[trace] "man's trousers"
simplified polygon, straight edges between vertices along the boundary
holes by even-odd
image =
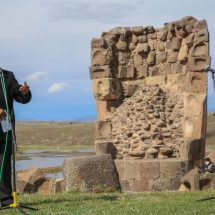
[[[9,131],[8,136],[8,140],[5,157],[3,165],[2,173],[2,177],[0,181],[0,200],[3,201],[9,199],[11,199],[12,190],[11,175],[11,163],[12,147],[12,133],[13,132]],[[3,156],[5,148],[6,140],[6,133],[1,132],[0,135],[0,168],[1,170],[3,160]]]

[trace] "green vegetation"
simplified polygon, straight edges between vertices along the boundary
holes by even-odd
[[[181,193],[173,192],[151,193],[132,194],[118,193],[111,193],[89,194],[83,193],[69,192],[50,196],[32,195],[26,195],[20,198],[22,203],[39,209],[39,211],[29,214],[46,215],[115,215],[145,215],[186,215],[190,214],[195,215],[209,215],[215,214],[215,199],[206,201],[199,202],[200,199],[215,195],[215,192],[203,192]],[[21,213],[11,210],[0,211],[1,215],[17,215]]]

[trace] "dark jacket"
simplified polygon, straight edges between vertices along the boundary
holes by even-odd
[[[8,101],[9,110],[11,114],[11,120],[14,128],[15,124],[15,116],[13,106],[13,102],[14,100],[20,103],[24,104],[30,102],[32,96],[30,91],[26,94],[25,95],[20,92],[19,89],[21,86],[17,81],[13,73],[13,72],[8,71],[6,70],[0,69],[0,72],[3,71],[4,79],[5,79],[6,89]],[[3,90],[1,82],[0,83],[0,108],[7,110],[6,109],[6,104],[3,92]]]

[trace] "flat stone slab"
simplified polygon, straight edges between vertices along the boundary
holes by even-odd
[[[77,190],[87,192],[93,192],[99,190],[103,190],[114,191],[119,189],[120,187],[118,175],[114,162],[109,154],[104,155],[86,156],[82,156],[73,158],[65,159],[63,166],[63,170],[65,181],[65,188],[68,192],[68,190]]]
[[[158,191],[177,190],[180,186],[180,180],[192,167],[189,162],[185,162],[178,159],[122,159],[114,160],[119,176],[122,191],[138,192],[151,191]]]

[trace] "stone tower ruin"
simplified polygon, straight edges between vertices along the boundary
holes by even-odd
[[[152,26],[142,27],[118,27],[103,33],[100,39],[92,39],[91,46],[91,59],[90,76],[93,81],[93,88],[97,106],[96,149],[97,154],[111,154],[115,162],[118,172],[121,186],[123,191],[145,191],[174,190],[179,188],[180,178],[195,166],[199,166],[204,158],[207,115],[207,68],[210,64],[209,47],[209,36],[206,20],[199,21],[193,17],[185,17],[181,20],[163,24],[164,28],[156,28]]]

